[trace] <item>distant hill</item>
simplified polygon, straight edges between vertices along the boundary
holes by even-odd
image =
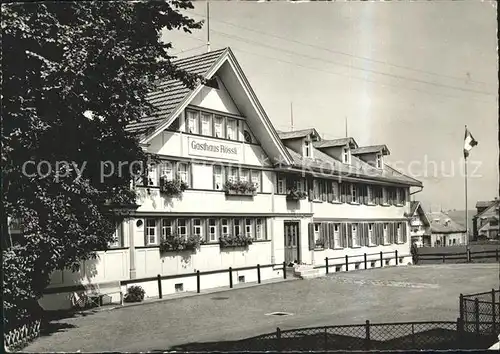
[[[465,210],[457,210],[453,211],[445,211],[446,214],[454,221],[465,227],[466,222],[465,221]],[[472,222],[473,216],[475,216],[477,212],[478,211],[474,209],[468,211],[468,227],[472,232]]]

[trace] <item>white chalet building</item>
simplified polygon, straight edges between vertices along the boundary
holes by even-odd
[[[276,131],[257,98],[231,50],[226,48],[175,61],[179,67],[205,76],[207,83],[190,90],[177,81],[166,82],[148,97],[160,109],[156,115],[131,124],[128,129],[137,134],[144,149],[159,158],[161,162],[150,167],[148,186],[137,180],[134,186],[138,193],[137,207],[117,229],[116,242],[109,250],[99,252],[99,259],[91,265],[85,264],[80,273],[55,272],[48,294],[40,301],[45,308],[68,307],[76,291],[75,283],[107,284],[111,282],[126,281],[121,287],[122,292],[136,280],[146,291],[146,297],[158,297],[157,276],[188,274],[192,276],[162,280],[162,293],[169,294],[178,291],[197,291],[195,272],[276,264],[260,270],[262,280],[283,276],[283,262],[289,264],[295,262],[311,265],[325,265],[325,257],[337,258],[369,255],[368,269],[379,259],[378,253],[399,251],[399,265],[411,262],[409,229],[410,187],[422,188],[422,183],[393,169],[383,161],[389,150],[385,145],[360,147],[353,138],[326,140],[314,129],[286,132]],[[191,251],[160,251],[160,242],[174,235],[185,237],[196,236],[204,240],[198,250]],[[201,276],[201,289],[229,285],[227,272]],[[188,188],[179,196],[167,196],[159,191],[163,182],[177,179],[182,180]],[[254,241],[246,247],[222,247],[219,237],[231,238],[243,234]],[[258,281],[255,269],[234,271],[234,283]],[[235,188],[227,190],[227,180]],[[394,258],[389,265],[396,265]]]

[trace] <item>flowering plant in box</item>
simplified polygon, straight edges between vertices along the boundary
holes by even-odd
[[[291,189],[288,191],[286,199],[289,200],[299,200],[304,199],[307,197],[307,193],[303,191],[298,190],[294,188],[295,189]]]
[[[204,240],[199,236],[195,235],[185,236],[175,234],[161,239],[160,246],[160,251],[162,252],[181,251],[190,250],[194,251],[200,248],[200,245],[204,243]]]
[[[227,235],[225,236],[221,236],[219,239],[220,246],[221,248],[234,247],[245,247],[251,244],[252,244],[253,240],[250,236],[242,235],[233,236],[231,235]]]
[[[160,180],[160,193],[170,197],[179,196],[188,188],[188,184],[180,179],[178,178],[171,180],[169,180],[165,177],[161,177]]]
[[[224,188],[227,194],[235,194],[250,195],[254,195],[256,191],[256,187],[253,182],[243,181],[227,181],[224,186]]]

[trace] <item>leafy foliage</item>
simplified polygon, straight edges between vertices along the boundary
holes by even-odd
[[[253,243],[253,239],[249,236],[245,235],[237,235],[235,236],[230,235],[226,236],[221,236],[219,239],[220,247],[222,248],[237,247],[246,247],[251,244]]]
[[[227,193],[242,194],[251,195],[255,194],[256,190],[256,189],[255,185],[251,182],[247,181],[241,181],[237,180],[239,181],[227,181],[225,184],[224,188]]]
[[[175,234],[162,239],[160,243],[160,251],[163,252],[179,251],[190,250],[197,250],[204,241],[199,236],[193,235],[187,236],[187,237]]]
[[[179,196],[188,188],[188,184],[178,178],[173,180],[168,180],[164,177],[160,177],[160,193],[170,197],[175,197]]]
[[[132,286],[127,289],[127,292],[124,297],[124,302],[140,302],[144,300],[145,294],[145,290],[140,286]]]
[[[112,240],[115,224],[123,218],[110,212],[110,206],[135,204],[136,196],[130,189],[131,176],[141,172],[141,165],[133,162],[147,161],[148,157],[139,145],[136,137],[124,128],[131,122],[155,114],[155,109],[147,100],[146,94],[164,80],[177,79],[192,88],[201,78],[177,69],[168,53],[173,44],[161,40],[164,29],[188,31],[200,28],[202,24],[181,14],[179,10],[193,7],[189,1],[176,0],[157,2],[62,2],[13,3],[2,5],[2,128],[1,147],[4,217],[2,221],[2,243],[11,247],[7,233],[7,216],[20,219],[23,225],[23,236],[14,240],[15,246],[3,251],[4,261],[4,282],[6,318],[25,317],[27,305],[35,303],[50,280],[50,275],[54,270],[68,268],[77,270],[82,260],[95,257],[95,251],[105,249]]]
[[[296,201],[299,200],[304,199],[307,197],[307,193],[306,192],[295,189],[290,189],[287,194],[286,200],[294,200]]]

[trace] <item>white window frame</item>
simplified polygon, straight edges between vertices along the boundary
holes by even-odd
[[[354,184],[350,184],[351,190],[351,203],[355,204],[359,204],[359,200],[357,194],[357,186]]]
[[[347,147],[343,148],[343,163],[348,164],[350,163],[349,154],[349,149],[350,148]]]
[[[321,235],[320,228],[321,230],[320,223],[314,223],[314,236],[315,244],[316,246],[317,242],[321,240]]]
[[[190,168],[189,163],[185,162],[178,162],[177,165],[177,173],[178,175],[180,180],[185,182],[188,186],[190,185],[189,176],[189,170]],[[181,168],[185,166],[185,171]]]
[[[374,204],[374,197],[373,190],[372,186],[368,185],[366,185],[367,190],[367,194],[368,204]]]
[[[157,219],[151,218],[146,218],[145,223],[146,241],[146,245],[154,245],[158,244],[157,225]],[[150,222],[153,222],[153,225],[150,224]]]
[[[389,201],[388,191],[387,187],[382,187],[382,204],[384,205],[388,205]]]
[[[402,243],[403,242],[403,238],[402,231],[403,230],[402,225],[401,223],[397,223],[396,234],[397,232],[397,241],[398,243]]]
[[[217,138],[225,138],[225,116],[215,115],[213,119],[213,136]]]
[[[170,236],[174,234],[175,228],[175,220],[173,219],[172,219],[165,218],[161,219],[161,234],[164,239],[168,237],[167,235],[167,231],[169,228],[170,232]],[[167,222],[171,225],[167,226],[165,225],[165,222]]]
[[[334,202],[338,202],[340,201],[339,188],[339,183],[335,181],[332,181],[332,187],[331,185],[332,191],[332,201]]]
[[[206,136],[212,136],[212,128],[213,124],[212,123],[212,119],[213,115],[209,113],[205,112],[201,112],[200,119],[200,134]],[[208,123],[204,125],[204,123],[207,117],[208,119]],[[205,130],[208,129],[208,131]]]
[[[224,167],[220,165],[215,165],[213,166],[214,180],[214,190],[223,190],[224,188]]]
[[[199,111],[191,110],[187,110],[186,113],[186,122],[187,120],[186,129],[187,133],[194,134],[199,134],[200,113]]]
[[[211,242],[217,242],[218,238],[218,219],[214,218],[209,218],[207,222],[208,222],[208,241]],[[212,226],[212,222],[213,220],[214,224]]]
[[[388,223],[383,223],[383,241],[384,245],[388,245],[389,243],[389,228]]]
[[[233,118],[227,118],[226,116],[226,139],[231,140],[238,140],[238,127],[237,120]],[[232,131],[231,132],[229,128],[231,128]]]
[[[250,218],[246,218],[245,220],[244,229],[245,236],[250,237],[253,239],[255,235],[254,234],[254,219]]]
[[[229,236],[230,234],[230,219],[226,218],[222,218],[220,221],[221,229],[221,236]],[[224,221],[226,222],[224,225]]]
[[[369,246],[373,246],[376,244],[375,239],[375,234],[374,230],[375,224],[371,223],[369,223],[368,226],[368,234]]]
[[[286,178],[281,176],[277,176],[277,194],[286,194]]]
[[[120,233],[119,230],[122,226],[121,227],[121,223],[118,223],[115,228],[115,232],[113,233],[113,237],[115,241],[109,243],[109,248],[118,248],[122,246],[122,241],[120,237]],[[12,234],[11,230],[10,233]]]
[[[187,238],[188,235],[189,221],[187,218],[180,218],[178,219],[177,220],[177,234],[180,238],[181,237]],[[181,220],[184,221],[184,225],[181,225]],[[182,231],[184,228],[184,233],[182,233]]]
[[[321,196],[319,180],[317,179],[313,179],[313,200],[315,201],[319,201],[321,200]]]
[[[227,180],[230,182],[237,182],[239,178],[239,171],[238,167],[230,166],[228,168],[228,173]]]
[[[376,167],[380,169],[381,167],[382,169],[382,156],[379,152],[377,155],[376,153]]]
[[[255,235],[256,240],[261,240],[265,239],[265,234],[264,236],[265,230],[265,220],[261,218],[257,218],[255,221]]]
[[[305,157],[310,157],[310,142],[307,140],[305,140],[304,142],[304,146],[305,152],[304,150]]]
[[[204,220],[200,218],[195,218],[191,220],[192,228],[192,235],[194,236],[198,236],[201,238],[205,237],[204,236]],[[197,221],[199,221],[199,224],[196,224]]]
[[[340,224],[336,223],[334,223],[334,240],[335,248],[342,248],[340,245]]]
[[[233,236],[235,236],[235,237],[244,233],[244,229],[242,221],[244,220],[241,218],[236,218],[234,219],[233,220]],[[238,230],[240,232],[237,232],[237,228]]]
[[[352,244],[353,247],[358,247],[360,246],[358,234],[358,228],[356,224],[352,224],[351,226]]]
[[[251,180],[257,191],[257,192],[261,192],[261,171],[259,170],[250,170]]]
[[[174,163],[170,161],[162,161],[159,166],[159,174],[161,178],[166,178],[166,180],[170,181],[174,179]]]
[[[240,169],[239,174],[239,181],[244,182],[249,182],[250,180],[250,170],[248,169]]]

